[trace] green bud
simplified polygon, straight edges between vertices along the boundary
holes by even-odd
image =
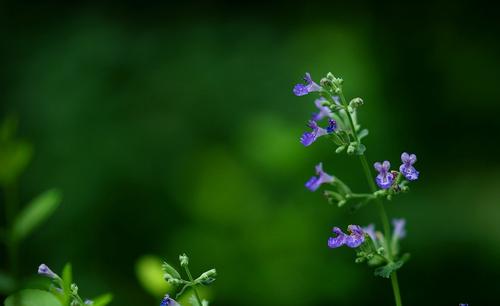
[[[350,107],[353,109],[355,109],[364,104],[363,100],[361,98],[357,97],[357,98],[352,99],[349,104],[349,108]]]
[[[330,72],[328,72],[326,76],[326,78],[327,78],[332,81],[335,79],[336,79],[334,75]]]
[[[167,275],[165,275],[165,279],[169,284],[176,285],[181,285],[186,283],[186,281],[182,280],[183,279],[171,278],[167,278]]]
[[[343,146],[339,146],[335,151],[336,153],[340,153],[345,149],[345,145],[341,145]]]
[[[73,283],[72,285],[71,283],[70,289],[72,293],[72,294],[77,295],[78,293],[78,287],[77,285]]]
[[[336,94],[340,94],[342,92],[341,88],[337,87],[336,87],[334,91]]]
[[[351,142],[348,147],[347,150],[347,154],[351,155],[355,153],[357,148],[357,143],[355,142]]]
[[[188,266],[189,264],[189,259],[188,257],[185,253],[179,256],[180,265],[183,267]]]
[[[164,262],[162,266],[162,269],[164,273],[164,279],[168,281],[168,279],[181,279],[181,277],[177,270],[168,264],[169,263]]]
[[[70,305],[71,306],[80,306],[80,302],[76,300],[73,300]]]
[[[215,269],[211,269],[201,274],[195,281],[195,283],[201,283],[205,285],[207,285],[215,281],[215,277],[217,276],[216,270]]]
[[[322,78],[320,81],[320,85],[325,88],[331,88],[333,85],[332,81],[326,78]]]

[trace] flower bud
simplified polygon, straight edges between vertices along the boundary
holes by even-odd
[[[183,267],[188,266],[189,264],[189,259],[188,257],[185,253],[179,256],[180,265]]]
[[[73,283],[72,285],[71,283],[70,289],[72,293],[72,294],[77,295],[78,293],[78,287],[77,285]]]
[[[41,275],[46,276],[53,279],[59,278],[59,276],[52,271],[47,265],[43,264],[41,264],[38,269],[38,274]]]
[[[215,269],[211,269],[201,274],[195,281],[197,283],[201,283],[205,285],[207,285],[215,281],[215,278],[217,274]]]
[[[354,109],[359,107],[360,106],[364,104],[363,100],[361,98],[357,97],[357,98],[352,99],[349,104],[350,107]]]

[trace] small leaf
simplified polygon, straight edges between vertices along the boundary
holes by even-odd
[[[367,137],[369,133],[368,129],[365,129],[361,130],[358,134],[358,139],[360,140],[366,137],[366,135]]]
[[[105,306],[109,304],[113,299],[113,298],[112,294],[111,294],[107,293],[109,294],[104,294],[97,297],[93,299],[93,303],[92,306]]]
[[[11,237],[15,241],[20,241],[23,239],[54,212],[61,202],[61,195],[59,191],[55,189],[47,191],[40,195],[29,203],[18,216],[14,222]]]
[[[62,277],[63,285],[62,283],[63,290],[65,297],[66,304],[68,303],[71,296],[72,273],[72,267],[70,263],[67,263],[64,268],[62,273]]]
[[[21,174],[29,163],[32,157],[33,153],[33,149],[31,144],[25,141],[21,140],[14,141],[9,141],[1,144],[0,151],[0,163],[2,166],[0,169],[0,184],[7,185],[15,181]]]
[[[35,289],[26,289],[8,297],[5,301],[4,305],[7,306],[62,306],[61,302],[52,294],[46,291],[39,290]]]
[[[401,268],[404,264],[409,258],[409,254],[405,254],[401,259],[395,262],[388,263],[387,265],[375,269],[375,273],[373,273],[377,276],[380,276],[385,278],[389,278],[393,272]]]
[[[165,274],[169,274],[170,275],[174,278],[181,279],[181,277],[178,271],[166,262],[164,262],[162,266],[162,268]]]

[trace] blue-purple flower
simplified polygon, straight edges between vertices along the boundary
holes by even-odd
[[[400,167],[400,171],[405,177],[407,179],[410,181],[417,180],[419,175],[419,173],[413,166],[413,165],[417,160],[417,158],[415,154],[409,154],[405,152],[401,154],[401,160],[403,164]]]
[[[309,73],[306,73],[304,77],[305,84],[298,84],[294,86],[293,93],[297,96],[301,96],[306,95],[311,92],[320,91],[321,87],[313,81]]]
[[[376,182],[378,186],[382,189],[386,189],[390,188],[394,180],[394,175],[389,171],[390,167],[390,162],[388,161],[384,161],[383,163],[377,162],[374,165],[374,167],[379,173],[376,178]]]
[[[317,176],[312,177],[306,182],[305,186],[311,191],[316,191],[322,184],[327,183],[331,183],[334,181],[334,177],[330,175],[323,171],[322,167],[322,163],[319,163],[315,168]]]
[[[406,234],[405,228],[406,220],[402,218],[400,219],[394,219],[392,220],[393,228],[393,239],[394,239],[398,240],[403,238],[407,235]]]
[[[329,123],[326,129],[327,133],[332,133],[336,131],[337,127],[337,122],[333,119],[329,119],[328,122]]]
[[[308,146],[312,144],[314,142],[320,137],[325,135],[328,134],[327,130],[319,126],[316,121],[310,120],[307,126],[313,130],[310,132],[305,132],[300,139],[300,141],[304,146]]]
[[[330,237],[328,241],[328,246],[331,248],[337,248],[345,245],[351,248],[357,248],[363,243],[365,239],[364,234],[365,234],[363,230],[360,226],[356,225],[349,225],[348,227],[349,235],[345,234],[340,228],[336,227],[333,228],[333,233],[336,234],[336,237]]]
[[[313,112],[312,120],[317,121],[319,121],[326,117],[328,118],[332,118],[333,113],[332,112],[328,106],[323,104],[328,101],[326,99],[321,97],[321,98],[315,100],[315,104],[319,111],[320,112],[314,113]]]
[[[162,300],[160,306],[181,306],[176,301],[169,297],[168,293]]]
[[[46,276],[53,279],[58,278],[60,277],[52,271],[47,265],[43,264],[41,264],[38,269],[38,274],[41,275]]]

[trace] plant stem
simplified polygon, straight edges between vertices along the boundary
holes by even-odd
[[[193,284],[192,288],[194,292],[196,298],[199,305],[200,306],[202,306],[202,302],[200,297],[196,289],[196,286],[194,285]],[[192,284],[194,281],[194,280],[187,265],[185,265],[184,268],[189,279]]]
[[[380,217],[382,221],[383,228],[385,236],[388,242],[391,236],[389,220],[383,204],[381,198],[375,198],[376,201]],[[376,192],[377,188],[373,180],[372,174],[365,155],[360,155],[360,160],[364,170],[365,176],[372,192]],[[401,298],[400,293],[398,281],[396,272],[394,271],[391,275],[391,281],[394,294],[395,301],[397,306],[402,306]],[[340,95],[341,102],[344,106],[344,108],[351,126],[353,136],[358,144],[360,144],[356,131],[352,117],[348,109],[348,104],[341,90]],[[392,261],[392,252],[388,243],[387,245],[387,253],[388,259]]]

